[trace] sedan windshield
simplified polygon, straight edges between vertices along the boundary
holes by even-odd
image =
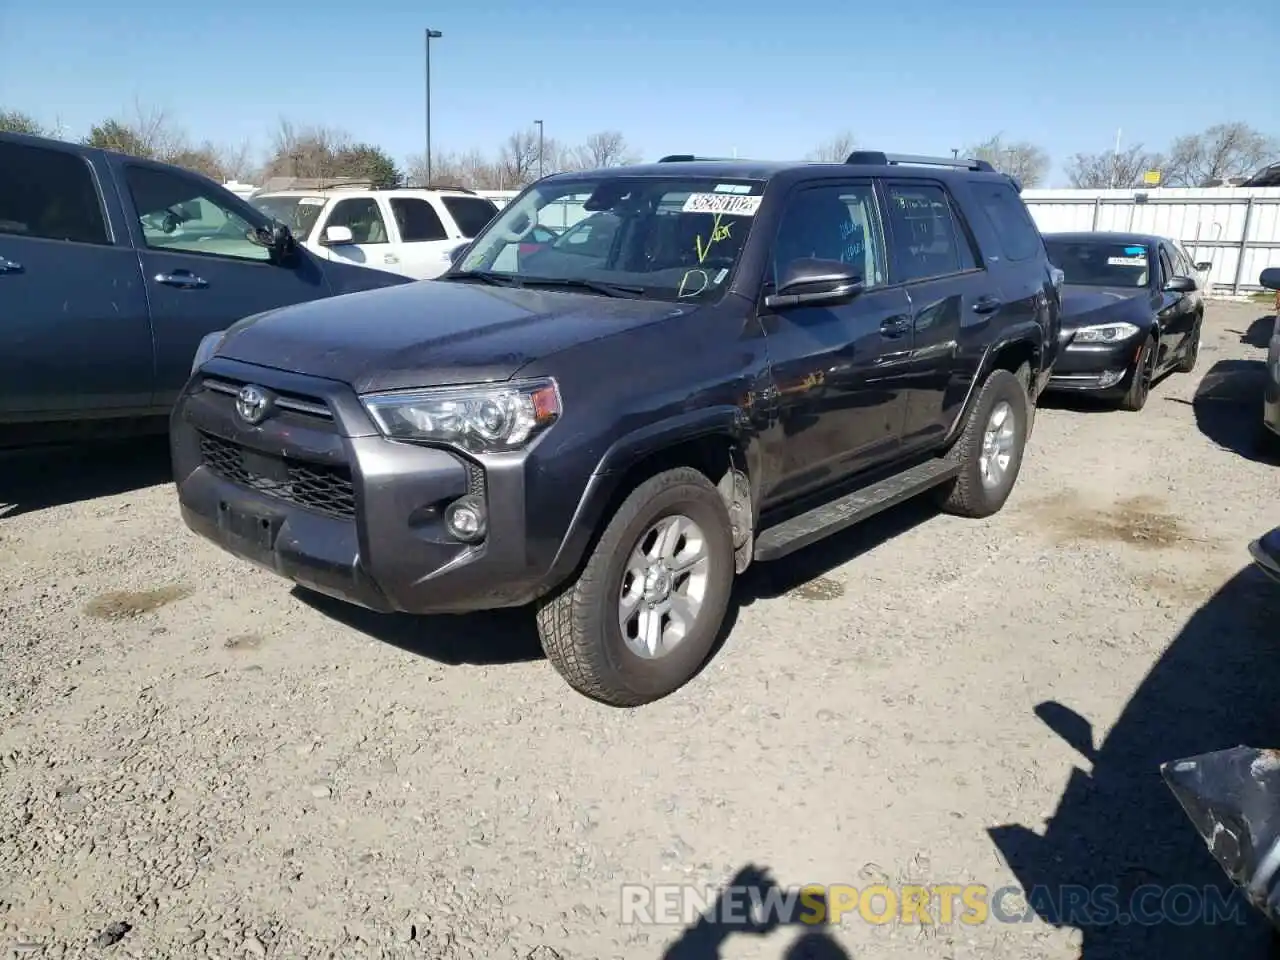
[[[1050,262],[1065,273],[1065,283],[1074,285],[1139,288],[1147,285],[1150,274],[1150,251],[1146,245],[1100,240],[1057,240],[1046,237],[1046,246]]]
[[[446,275],[445,279],[474,279],[514,286],[560,286],[612,296],[629,296],[700,302],[722,295],[737,264],[762,196],[764,181],[700,178],[631,178],[612,176],[545,182],[532,187],[505,208],[476,239],[464,261]]]
[[[289,227],[292,234],[300,241],[306,240],[327,201],[322,197],[278,196],[263,196],[250,199],[250,203],[268,216]]]

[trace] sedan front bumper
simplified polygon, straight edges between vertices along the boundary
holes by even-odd
[[[1122,392],[1127,389],[1145,338],[1144,333],[1123,341],[1105,343],[1072,344],[1073,330],[1063,330],[1062,344],[1048,389],[1056,391]]]

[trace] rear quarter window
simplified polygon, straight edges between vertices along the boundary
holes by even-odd
[[[498,208],[490,201],[481,197],[445,196],[441,200],[463,235],[467,238],[475,238],[498,212]]]
[[[1042,239],[1023,202],[1012,187],[998,183],[982,183],[974,185],[973,189],[997,236],[1006,259],[1013,261],[1024,261],[1037,256],[1043,249]]]

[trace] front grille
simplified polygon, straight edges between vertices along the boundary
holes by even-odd
[[[287,393],[272,390],[277,408],[305,419],[319,421],[323,423],[332,423],[334,418],[332,410],[323,399]],[[204,389],[227,398],[227,403],[233,404],[241,388],[248,382],[236,381],[220,378],[206,378],[201,382]]]
[[[212,472],[230,481],[335,519],[350,520],[355,517],[355,492],[349,468],[313,463],[261,453],[203,432],[199,442],[203,461]]]

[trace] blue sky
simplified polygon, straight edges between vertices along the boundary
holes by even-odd
[[[1123,144],[1162,148],[1175,135],[1236,119],[1280,137],[1280,20],[1266,0],[1172,0],[1124,5],[1091,0],[1049,5],[989,0],[983,5],[926,0],[909,3],[653,0],[618,2],[498,0],[365,4],[318,0],[294,7],[241,0],[177,5],[146,0],[36,4],[0,0],[0,108],[21,109],[77,135],[101,117],[128,113],[136,101],[167,110],[193,138],[265,145],[280,116],[342,128],[403,158],[424,149],[423,27],[444,32],[432,45],[432,133],[435,152],[479,148],[491,154],[511,131],[542,118],[547,136],[577,143],[596,130],[618,128],[647,159],[671,152],[795,159],[847,128],[863,146],[902,152],[944,154],[997,133],[1038,143],[1052,154],[1056,184],[1071,153],[1109,149],[1121,127]]]

